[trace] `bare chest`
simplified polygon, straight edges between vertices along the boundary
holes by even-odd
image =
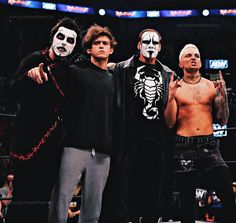
[[[189,85],[184,85],[180,88],[178,90],[176,96],[177,101],[179,105],[180,106],[189,105],[187,106],[196,105],[207,105],[211,104],[213,99],[213,95],[214,95],[211,89],[210,89],[205,85],[199,84],[195,85],[187,84]]]

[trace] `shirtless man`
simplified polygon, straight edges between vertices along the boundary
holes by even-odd
[[[220,72],[220,80],[213,82],[201,77],[200,69],[202,65],[198,48],[192,44],[187,44],[181,51],[179,57],[179,66],[183,69],[184,77],[180,80],[174,81],[172,76],[169,91],[169,99],[165,114],[166,122],[169,128],[176,128],[176,133],[174,140],[174,144],[175,148],[173,153],[174,169],[176,176],[176,186],[180,193],[181,211],[181,223],[195,223],[194,211],[195,193],[197,177],[200,173],[205,175],[207,180],[207,187],[214,188],[222,202],[224,209],[224,214],[223,223],[234,222],[235,216],[234,212],[235,206],[231,183],[231,178],[229,170],[225,162],[222,158],[220,153],[218,141],[214,138],[213,131],[213,120],[223,126],[227,123],[229,113],[225,83]]]

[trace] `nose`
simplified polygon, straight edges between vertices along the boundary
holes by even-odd
[[[62,45],[65,46],[66,46],[67,42],[66,38],[65,37],[62,41]]]
[[[100,48],[103,48],[104,46],[103,42],[100,42],[99,45]]]
[[[154,45],[152,41],[151,41],[148,47],[152,49],[154,48]]]

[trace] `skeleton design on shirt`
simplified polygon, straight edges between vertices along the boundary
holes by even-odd
[[[155,69],[152,69],[152,75],[148,74],[150,73],[150,67],[148,73],[148,68],[144,65],[139,67],[138,67],[134,78],[136,81],[134,85],[135,98],[136,97],[138,96],[143,100],[144,106],[142,113],[144,117],[149,120],[155,119],[159,119],[159,113],[157,105],[157,102],[161,100],[162,96],[163,83],[162,78],[161,72]]]

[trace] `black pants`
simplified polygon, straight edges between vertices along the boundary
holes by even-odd
[[[162,181],[163,177],[162,173],[163,167],[162,157],[160,148],[160,144],[152,142],[144,141],[138,143],[135,147],[134,152],[131,158],[131,163],[129,171],[128,186],[128,214],[133,222],[137,222],[141,216],[143,222],[153,223],[157,221],[158,217],[162,215],[161,206]]]
[[[112,222],[117,223],[126,223],[131,221],[135,223],[139,222],[140,216],[143,223],[156,223],[158,218],[161,216],[170,214],[163,213],[171,210],[167,208],[170,201],[167,199],[171,199],[171,176],[172,174],[170,166],[166,169],[164,164],[164,159],[160,144],[152,142],[140,141],[133,146],[133,153],[127,154],[119,159],[113,159],[111,163],[111,168],[106,187],[103,196],[103,203],[102,212],[98,223],[108,223]]]
[[[13,160],[13,168],[15,169],[15,173],[13,185],[13,198],[8,208],[6,219],[6,223],[17,223],[21,222],[28,223],[43,223],[47,222],[48,214],[48,204],[51,198],[51,195],[58,173],[60,157],[61,157],[60,148],[53,150],[55,153],[51,152],[52,148],[44,148],[31,160],[25,161]]]
[[[219,166],[212,169],[206,172],[204,177],[206,185],[210,188],[214,188],[218,197],[220,198],[223,208],[223,223],[229,223],[236,222],[236,214],[235,203],[231,185],[232,185],[231,179],[228,168],[224,166]],[[194,223],[195,221],[194,211],[195,197],[196,181],[197,177],[196,173],[181,173],[177,175],[176,181],[177,183],[177,188],[180,193],[180,204],[181,212],[180,214],[182,223]]]
[[[205,183],[208,188],[206,189],[214,189],[217,195],[220,199],[223,206],[223,223],[229,223],[236,222],[236,213],[234,197],[232,186],[232,181],[229,170],[220,154],[219,145],[212,135],[208,136],[204,136],[188,137],[176,136],[175,140],[174,161],[176,176],[176,181],[177,189],[180,193],[181,219],[182,223],[195,223],[194,211],[195,195],[196,185],[199,174],[205,179]]]

